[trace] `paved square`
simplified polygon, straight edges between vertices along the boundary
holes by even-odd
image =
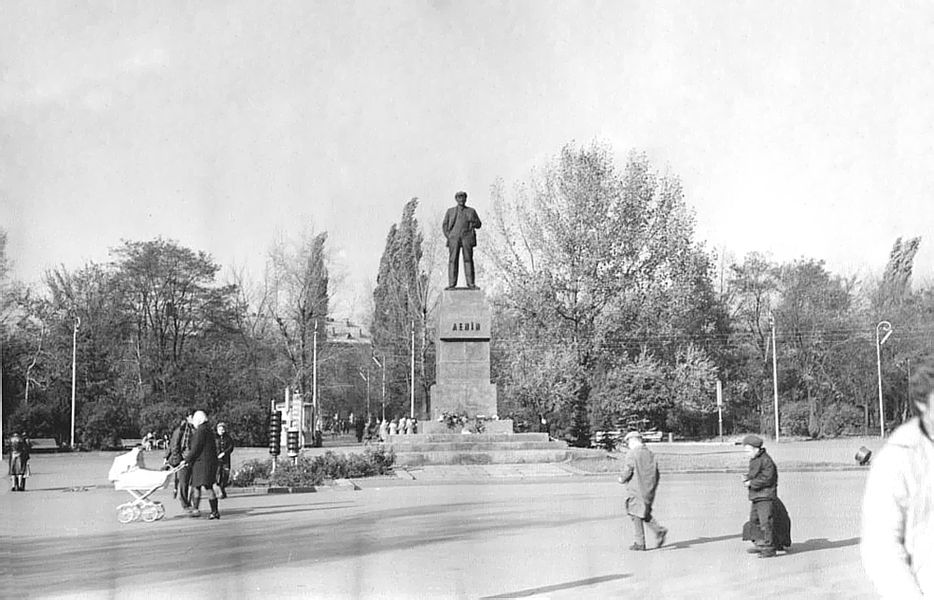
[[[622,507],[622,487],[611,476],[520,479],[490,476],[485,482],[427,481],[394,479],[360,480],[361,490],[287,495],[234,495],[221,503],[221,521],[185,518],[167,489],[153,495],[167,505],[168,515],[162,522],[119,525],[113,509],[130,497],[107,486],[104,475],[112,455],[78,457],[37,456],[31,491],[25,494],[2,492],[3,536],[8,548],[3,596],[21,598],[139,598],[168,597],[233,598],[568,598],[592,597],[717,598],[874,598],[858,560],[859,503],[866,471],[782,473],[779,490],[793,518],[793,552],[766,561],[747,554],[739,532],[749,510],[740,476],[735,473],[664,474],[655,513],[670,532],[666,548],[643,553],[629,553],[630,525]],[[56,467],[72,464],[67,472],[54,474]]]

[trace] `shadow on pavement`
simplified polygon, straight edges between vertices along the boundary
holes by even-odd
[[[859,536],[843,540],[831,541],[826,538],[813,538],[801,543],[793,543],[788,552],[790,554],[798,554],[806,552],[838,548],[850,546],[858,544],[860,540]]]
[[[252,508],[238,515],[235,508],[221,508],[221,521],[175,517],[151,524],[133,523],[114,531],[79,537],[22,537],[17,540],[17,549],[6,566],[17,575],[13,592],[25,597],[36,594],[91,593],[100,590],[117,590],[128,584],[140,585],[160,574],[180,580],[222,576],[230,579],[264,569],[280,567],[286,555],[290,564],[325,564],[330,561],[422,546],[471,539],[484,539],[507,532],[550,527],[563,527],[606,519],[605,515],[565,518],[546,525],[526,509],[490,513],[501,502],[451,504],[383,509],[323,520],[283,519],[277,512],[305,514],[342,507],[324,506],[333,503],[289,504]]]
[[[627,578],[632,575],[626,574],[616,574],[590,578],[558,584],[556,584],[490,596],[485,596],[482,600],[517,598],[521,598],[545,593],[559,591]]]
[[[674,549],[685,549],[696,545],[742,538],[742,534],[730,534],[728,535],[710,537],[700,537],[692,539],[679,541],[668,545],[667,547]]]

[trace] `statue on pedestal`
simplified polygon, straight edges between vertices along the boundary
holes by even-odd
[[[448,276],[448,289],[454,289],[457,285],[459,265],[459,254],[463,253],[463,259],[467,289],[476,289],[473,259],[473,249],[476,245],[476,235],[475,230],[481,228],[481,221],[476,211],[471,207],[466,206],[467,192],[460,191],[455,194],[457,205],[448,209],[443,221],[442,230],[446,238],[449,251]]]

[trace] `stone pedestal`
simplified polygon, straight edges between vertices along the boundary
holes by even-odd
[[[435,421],[445,412],[473,417],[478,416],[492,417],[497,414],[497,387],[490,382],[490,356],[491,312],[484,293],[479,289],[456,288],[443,291],[439,307],[438,336],[436,347],[436,383],[430,388],[431,406],[430,420]]]

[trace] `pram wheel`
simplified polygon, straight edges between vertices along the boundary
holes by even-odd
[[[158,514],[157,519],[161,519],[165,516],[166,512],[165,508],[161,502],[154,502],[154,506],[155,506],[158,512]]]
[[[127,524],[140,518],[141,512],[138,507],[131,503],[127,503],[119,506],[117,509],[117,518],[120,523]]]
[[[158,507],[154,504],[148,504],[142,508],[141,513],[141,519],[145,522],[152,522],[158,520],[160,517],[160,512]]]

